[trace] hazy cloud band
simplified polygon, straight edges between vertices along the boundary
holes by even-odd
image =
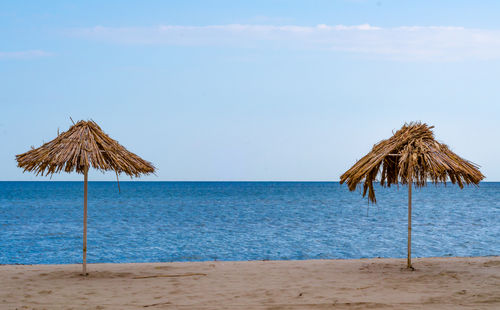
[[[51,56],[52,54],[48,52],[40,50],[27,50],[29,51],[24,51],[4,52],[0,51],[0,59],[26,59],[42,57]]]
[[[337,25],[297,26],[292,25],[284,26],[228,24],[230,25],[190,26],[162,25],[153,27],[105,27],[99,26],[88,28],[74,29],[70,31],[72,35],[89,39],[122,44],[155,44],[189,46],[221,46],[251,48],[301,48],[327,50],[370,55],[394,59],[408,60],[450,60],[473,59],[500,59],[500,30],[474,29],[455,27],[430,26],[424,27],[401,27],[387,28],[375,27],[367,24],[352,26]]]

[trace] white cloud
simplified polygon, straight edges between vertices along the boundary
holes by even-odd
[[[457,27],[425,26],[407,26],[388,28],[377,27],[366,24],[350,26],[338,25],[297,26],[293,25],[278,26],[272,25],[229,24],[227,25],[192,26],[164,25],[153,27],[105,27],[99,26],[91,28],[75,29],[71,31],[72,35],[101,41],[125,44],[159,44],[189,46],[219,46],[264,48],[268,47],[279,48],[298,48],[317,49],[360,54],[394,59],[409,60],[450,60],[473,59],[500,59],[500,30],[473,29]]]
[[[53,54],[42,50],[28,50],[26,51],[5,52],[0,51],[0,59],[28,59],[42,57],[50,56]]]

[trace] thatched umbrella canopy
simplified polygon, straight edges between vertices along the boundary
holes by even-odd
[[[33,172],[37,175],[50,175],[64,171],[69,173],[74,171],[78,173],[84,174],[84,222],[83,245],[83,274],[86,275],[86,258],[87,248],[86,244],[87,222],[87,195],[88,171],[90,167],[103,171],[114,170],[117,174],[124,173],[132,177],[138,177],[142,174],[150,174],[155,172],[155,167],[149,162],[130,152],[116,141],[111,138],[93,121],[80,121],[69,128],[69,130],[58,135],[55,139],[25,153],[16,155],[18,166],[26,171]]]
[[[423,187],[430,181],[435,184],[448,181],[461,187],[472,184],[477,185],[484,177],[477,165],[460,157],[449,149],[446,145],[436,141],[432,130],[433,126],[417,122],[405,124],[405,125],[390,138],[375,144],[370,152],[358,161],[340,177],[340,184],[347,183],[349,190],[354,191],[359,184],[363,183],[363,198],[368,192],[368,198],[371,202],[376,203],[376,199],[373,184],[379,177],[380,185],[389,187],[394,184],[408,184],[408,259],[407,264],[408,268],[412,268],[411,263],[411,197],[412,183],[417,187]]]

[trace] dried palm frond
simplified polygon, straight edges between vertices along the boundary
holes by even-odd
[[[142,159],[135,154],[130,152],[116,141],[111,138],[93,121],[80,121],[70,127],[68,131],[60,133],[55,139],[25,153],[16,155],[16,159],[20,168],[24,168],[24,171],[28,171],[43,175],[50,175],[61,171],[70,172],[75,171],[83,174],[85,170],[91,167],[103,171],[115,170],[118,173],[124,173],[128,175],[137,177],[141,174],[147,174],[154,173],[155,167],[149,162]]]
[[[432,131],[433,126],[417,122],[413,122],[405,125],[390,138],[377,143],[369,153],[358,161],[340,177],[340,184],[347,183],[349,190],[354,191],[359,184],[363,182],[363,198],[368,191],[368,197],[371,202],[376,202],[373,184],[379,176],[381,186],[388,186],[399,183],[404,184],[411,182],[418,187],[425,186],[428,180],[434,183],[449,181],[463,188],[464,184],[472,184],[477,185],[484,177],[477,165],[460,157],[454,153],[444,144],[437,142]]]

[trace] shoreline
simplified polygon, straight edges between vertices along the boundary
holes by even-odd
[[[402,260],[406,261],[406,257],[371,257],[369,258],[336,258],[300,259],[284,259],[270,260],[266,259],[256,260],[211,260],[189,261],[163,261],[141,262],[105,262],[91,263],[87,262],[87,266],[98,265],[116,265],[129,264],[133,265],[138,264],[166,264],[189,263],[230,262],[236,263],[245,262],[296,262],[319,261],[355,261],[387,259],[396,260]],[[487,258],[500,258],[500,254],[491,254],[493,255],[475,256],[440,256],[418,257],[412,257],[412,261],[420,259],[448,259]],[[31,264],[16,263],[12,264],[0,264],[0,268],[3,266],[63,266],[70,265],[81,266],[81,263],[40,264]]]
[[[415,271],[405,269],[405,258],[330,259],[273,261],[222,261],[147,263],[110,263],[88,264],[89,277],[82,277],[80,264],[37,265],[0,265],[0,309],[69,309],[186,309],[392,309],[496,309],[500,308],[500,256],[483,256],[479,257],[441,257],[413,259]]]

